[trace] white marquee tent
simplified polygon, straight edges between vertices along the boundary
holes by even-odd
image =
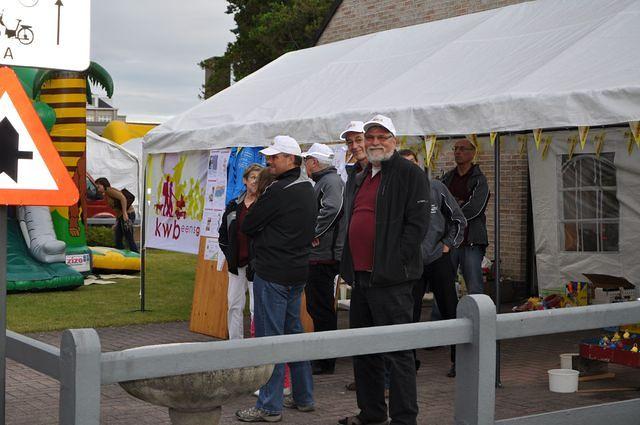
[[[290,134],[303,143],[334,141],[347,122],[354,119],[366,119],[379,112],[392,117],[400,135],[452,135],[617,124],[640,120],[640,31],[640,0],[539,0],[460,17],[381,32],[286,54],[220,93],[157,127],[145,136],[144,152],[148,154],[205,150],[224,147],[268,145],[276,134]],[[539,266],[557,272],[542,274],[541,287],[557,287],[563,279],[578,278],[573,267],[544,260],[555,253],[545,241],[556,240],[557,228],[552,235],[544,226],[535,225]],[[618,259],[628,254],[627,246],[637,239],[635,233],[620,241],[621,249],[615,260],[610,254],[606,264],[618,269],[627,262]],[[621,229],[637,220],[639,209],[630,216],[622,198]],[[637,269],[622,266],[622,272],[626,277]],[[566,255],[567,261],[576,261],[576,255]],[[542,182],[535,173],[536,190]],[[543,202],[551,203],[555,196],[547,196]],[[551,168],[555,161],[548,161],[546,166]],[[621,175],[620,182],[629,180]]]
[[[479,13],[376,33],[286,54],[220,93],[157,127],[145,136],[145,153],[176,152],[234,146],[267,145],[276,134],[289,134],[304,142],[334,140],[349,120],[370,118],[374,113],[383,113],[393,118],[399,133],[410,135],[439,134],[458,134],[619,123],[640,119],[640,55],[636,52],[640,42],[640,2],[636,0],[538,0]]]
[[[107,177],[113,187],[120,189],[126,188],[137,197],[133,204],[137,209],[138,200],[141,194],[139,176],[141,171],[139,158],[132,152],[120,145],[112,141],[102,137],[88,130],[87,133],[87,172],[95,179],[102,177]]]

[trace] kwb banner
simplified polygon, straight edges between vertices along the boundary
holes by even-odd
[[[209,151],[197,151],[184,153],[153,155],[149,156],[147,167],[147,187],[151,190],[147,196],[148,206],[146,232],[146,246],[173,251],[198,254],[199,240],[205,196],[207,169]]]

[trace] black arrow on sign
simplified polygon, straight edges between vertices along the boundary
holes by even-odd
[[[18,159],[33,159],[33,152],[19,151],[18,145],[19,137],[18,133],[8,119],[5,117],[0,123],[0,150],[2,153],[0,156],[0,173],[4,172],[17,183],[18,169]]]
[[[61,0],[56,0],[55,6],[56,4],[57,8],[57,45],[61,44],[60,43],[60,22],[61,8],[63,4]]]

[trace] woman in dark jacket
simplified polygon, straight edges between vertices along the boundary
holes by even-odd
[[[238,339],[244,337],[243,322],[243,311],[245,306],[247,289],[249,291],[251,319],[253,316],[253,292],[252,288],[253,272],[249,264],[249,238],[240,231],[242,223],[249,209],[257,198],[257,180],[262,167],[256,163],[247,168],[243,174],[243,182],[247,190],[237,198],[229,203],[223,215],[219,232],[219,245],[225,256],[228,268],[229,279],[228,286],[228,325],[229,339]]]
[[[114,227],[115,248],[120,249],[124,249],[123,237],[125,239],[131,251],[135,252],[139,252],[134,236],[133,224],[135,220],[135,211],[132,205],[133,200],[128,200],[122,191],[112,187],[108,179],[103,176],[95,180],[96,188],[99,194],[105,198],[108,204],[116,212],[116,223]]]

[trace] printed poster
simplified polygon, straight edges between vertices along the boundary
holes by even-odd
[[[217,149],[210,151],[209,155],[206,180],[205,199],[202,222],[203,231],[202,235],[209,238],[218,238],[218,231],[226,205],[227,179],[227,171],[231,149]]]
[[[148,158],[147,188],[149,188],[147,196],[148,209],[146,225],[146,246],[165,250],[197,254],[205,201],[205,192],[208,169],[209,151],[195,151],[191,152],[151,155]]]

